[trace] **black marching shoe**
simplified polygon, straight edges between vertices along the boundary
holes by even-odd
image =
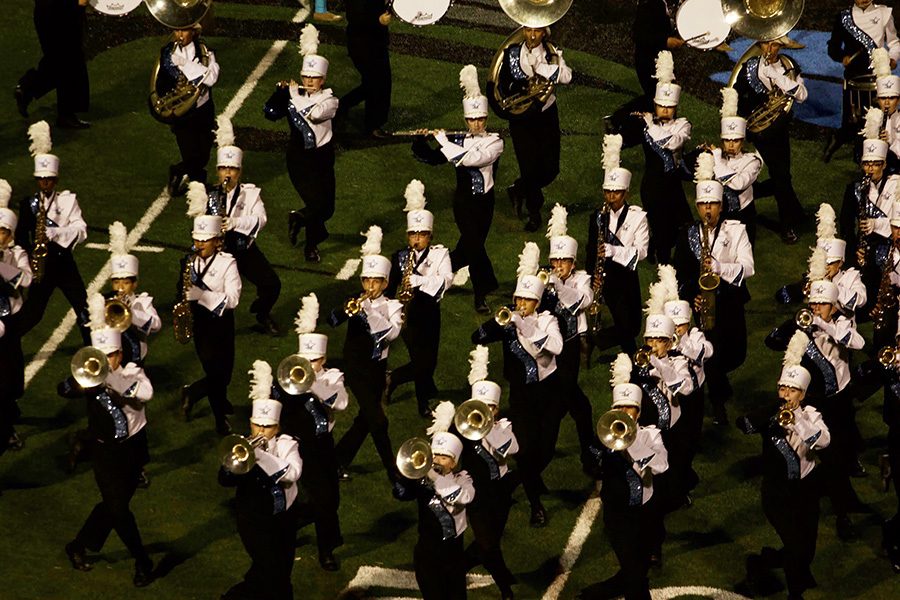
[[[232,432],[232,428],[228,419],[223,417],[221,420],[217,420],[216,425],[216,433],[223,437],[228,435]]]
[[[337,470],[337,477],[338,481],[343,482],[351,481],[352,477],[347,468],[343,466],[339,466]]]
[[[799,237],[795,230],[791,227],[787,227],[782,230],[781,235],[782,242],[788,245],[796,244],[799,239]]]
[[[91,565],[87,562],[84,548],[78,547],[74,541],[65,545],[65,552],[73,568],[80,571],[86,572],[91,570]]]
[[[529,215],[529,218],[524,227],[525,232],[535,232],[539,230],[542,226],[540,213],[533,213]]]
[[[19,436],[17,432],[13,431],[9,438],[7,442],[7,449],[10,451],[21,451],[24,447],[24,440]]]
[[[269,335],[273,337],[277,337],[282,333],[270,315],[257,315],[257,325],[253,328],[258,331]]]
[[[523,216],[523,211],[524,197],[518,194],[518,191],[515,184],[506,187],[507,194],[517,217],[521,219]]]
[[[338,561],[331,551],[319,554],[319,564],[323,570],[332,572],[339,570],[339,565]]]
[[[133,585],[138,588],[145,587],[153,581],[153,565],[151,561],[148,565],[136,565],[133,580]]]
[[[150,484],[150,480],[145,470],[142,470],[138,476],[137,487],[141,489],[145,489],[149,488]]]
[[[90,123],[79,118],[74,114],[70,114],[66,115],[60,115],[57,120],[56,125],[61,128],[68,129],[85,129],[90,128],[91,124]]]
[[[316,246],[307,246],[304,251],[304,257],[306,262],[315,263],[321,263],[321,256]]]
[[[477,313],[482,314],[490,314],[491,310],[484,296],[477,296],[477,294],[474,298],[474,307]]]
[[[21,85],[17,85],[14,90],[14,96],[19,114],[24,118],[29,118],[28,110],[28,106],[31,100],[30,96],[25,91]]]
[[[856,478],[863,478],[867,476],[867,471],[858,458],[855,459],[855,464],[851,465],[850,470],[850,476]]]
[[[181,389],[181,400],[182,398],[181,409],[182,415],[185,421],[190,421],[191,415],[191,411],[196,401],[190,395],[190,385],[184,385]]]
[[[535,528],[541,528],[546,526],[548,521],[548,516],[545,507],[540,503],[531,506],[531,510],[530,525]]]
[[[305,223],[305,219],[302,213],[298,211],[290,211],[288,217],[288,226],[289,238],[292,246],[296,246],[299,234]]]
[[[187,174],[175,174],[170,177],[167,188],[170,196],[174,198],[185,194],[187,190],[190,180]]]

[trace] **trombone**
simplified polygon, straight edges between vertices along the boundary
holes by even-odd
[[[616,451],[625,450],[633,444],[637,435],[637,423],[625,410],[613,409],[603,414],[599,419],[596,430],[598,437],[602,444],[611,450]]]
[[[83,388],[92,388],[101,385],[105,382],[110,370],[108,360],[106,354],[98,348],[93,346],[89,346],[83,348],[76,352],[71,361],[70,366],[71,373],[76,382]]]
[[[297,354],[292,354],[281,361],[278,366],[276,375],[279,386],[286,392],[291,395],[300,395],[309,391],[316,380],[316,375],[311,363],[308,359]]]
[[[407,440],[403,443],[398,451],[396,459],[396,465],[401,474],[405,477],[412,480],[417,480],[426,476],[429,471],[433,468],[433,455],[430,443],[422,437],[414,437]]]
[[[462,403],[456,411],[453,420],[454,425],[461,436],[469,440],[475,441],[483,439],[492,429],[494,421],[492,410],[485,402],[475,399],[471,399]]]
[[[232,434],[225,437],[219,444],[218,451],[221,466],[230,473],[236,475],[243,475],[249,472],[256,463],[254,450],[258,447],[266,448],[268,440],[263,433],[252,437],[247,437],[236,434]]]

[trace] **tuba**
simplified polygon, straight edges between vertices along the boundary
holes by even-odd
[[[70,364],[70,369],[73,379],[83,388],[92,388],[101,385],[105,382],[109,372],[109,364],[106,354],[98,348],[93,346],[81,348],[73,357]]]
[[[453,420],[454,425],[461,436],[469,440],[477,441],[482,439],[491,431],[494,421],[493,414],[490,407],[484,402],[476,399],[471,399],[462,403],[456,411]]]
[[[225,437],[219,445],[218,450],[220,458],[220,465],[227,471],[235,475],[242,475],[248,473],[256,463],[254,449],[260,446],[266,447],[268,441],[266,437],[261,434],[250,438],[236,434],[232,434]]]
[[[202,20],[212,5],[212,0],[144,0],[151,15],[159,22],[169,28],[174,29],[191,27]]]
[[[415,480],[423,478],[433,468],[433,454],[429,442],[423,438],[419,437],[414,437],[407,440],[403,443],[398,451],[396,459],[396,465],[401,474],[408,479]]]
[[[614,451],[626,450],[635,440],[637,436],[637,423],[628,413],[622,410],[614,409],[603,414],[599,419],[596,430],[598,438],[604,446]]]

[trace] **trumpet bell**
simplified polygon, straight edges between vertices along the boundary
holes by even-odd
[[[572,5],[573,0],[498,0],[502,10],[514,21],[520,25],[532,28],[539,28],[551,25],[563,17]]]
[[[494,318],[499,325],[504,327],[510,323],[512,318],[512,312],[510,308],[506,306],[502,306],[496,313]]]
[[[316,379],[315,372],[309,360],[301,356],[295,354],[287,357],[280,362],[278,366],[276,376],[279,384],[286,393],[293,395],[299,395],[307,392],[312,386]]]
[[[454,416],[453,422],[457,430],[464,438],[475,441],[480,440],[486,436],[492,429],[494,421],[491,409],[485,402],[478,400],[470,399],[460,405]]]
[[[804,0],[721,0],[726,23],[730,24],[733,31],[741,35],[754,40],[765,41],[774,40],[791,31],[798,21],[804,9]]]
[[[109,364],[106,354],[98,348],[93,346],[89,346],[83,348],[76,352],[71,361],[70,368],[72,376],[82,388],[92,388],[100,385],[104,383],[109,372]]]
[[[248,473],[256,463],[254,449],[264,441],[265,437],[260,435],[249,439],[237,434],[231,434],[222,439],[218,447],[218,451],[221,466],[231,473],[237,475],[242,475]]]
[[[130,328],[132,321],[132,313],[129,306],[124,302],[117,298],[112,298],[106,301],[104,315],[105,322],[109,327],[118,331],[123,332]]]
[[[795,323],[799,328],[805,329],[811,326],[813,322],[814,316],[811,310],[807,308],[803,308],[798,310],[795,316]]]
[[[189,27],[197,23],[205,16],[212,4],[212,0],[144,0],[149,11],[156,20],[167,27],[174,29]]]
[[[403,443],[398,451],[396,461],[396,465],[401,474],[406,478],[414,480],[420,479],[426,475],[433,466],[433,455],[430,443],[423,438],[415,437],[407,440]]]
[[[637,423],[626,411],[613,409],[603,414],[599,420],[597,426],[597,435],[602,444],[613,451],[619,451],[624,450],[631,446],[635,440],[637,435]]]

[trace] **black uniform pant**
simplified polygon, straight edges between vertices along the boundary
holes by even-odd
[[[308,506],[295,503],[294,509],[300,521],[310,516],[315,523],[318,550],[321,555],[331,551],[343,544],[338,513],[340,501],[339,483],[337,477],[338,466],[335,452],[333,436],[330,432],[326,434],[317,435],[309,446],[302,440],[300,446],[303,459],[303,470],[300,482],[310,500]]]
[[[94,474],[101,496],[101,502],[96,504],[75,539],[75,544],[80,548],[97,552],[101,550],[110,532],[114,530],[132,555],[138,567],[148,569],[153,565],[144,548],[134,515],[128,505],[137,488],[138,479],[147,453],[146,430],[142,430],[124,442],[95,442],[92,450]]]
[[[687,493],[696,486],[698,479],[697,475],[692,468],[692,437],[693,431],[690,423],[685,422],[683,412],[678,421],[670,428],[662,432],[663,441],[667,450],[669,468],[663,473],[654,477],[655,498],[660,509],[665,513],[673,511],[683,505]]]
[[[699,477],[692,467],[694,458],[700,447],[702,436],[705,396],[702,386],[685,397],[681,398],[680,402],[682,413],[679,421],[680,425],[686,429],[687,442],[685,448],[685,476],[687,480],[684,486],[684,492],[688,493],[696,487],[699,482]]]
[[[292,140],[288,147],[286,156],[288,173],[292,184],[306,206],[298,212],[303,216],[306,229],[306,248],[314,248],[329,237],[326,225],[327,220],[331,218],[335,211],[336,182],[334,169],[335,159],[334,148],[331,142],[314,149],[305,149],[299,142]]]
[[[83,50],[84,12],[83,8],[74,12],[60,9],[55,3],[44,2],[36,5],[34,13],[34,23],[43,54],[37,68],[29,69],[20,79],[18,83],[29,100],[39,98],[56,88],[57,93],[57,111],[60,116],[68,116],[78,112],[88,111],[89,105],[89,81],[85,55]]]
[[[797,227],[803,220],[803,210],[792,183],[790,139],[788,129],[784,129],[769,136],[751,139],[768,169],[770,178],[763,182],[758,182],[753,185],[754,197],[759,198],[774,195],[777,204],[780,224],[783,229]]]
[[[638,273],[606,260],[606,272],[604,284],[604,301],[609,309],[613,322],[612,332],[615,340],[623,352],[631,356],[637,351],[637,345],[635,339],[640,332],[641,320],[641,294]]]
[[[852,386],[848,385],[844,390],[831,397],[809,402],[819,410],[830,433],[831,439],[829,446],[818,452],[821,462],[820,467],[826,493],[831,500],[834,513],[839,517],[844,516],[861,503],[851,484],[850,473],[856,462],[856,453],[854,445],[854,410],[851,390]]]
[[[560,171],[560,159],[561,137],[557,106],[555,102],[551,107],[533,116],[510,120],[509,127],[520,174],[514,185],[516,194],[525,198],[525,205],[532,218],[537,218],[544,203],[544,197],[542,189],[554,181]]]
[[[895,424],[888,427],[887,444],[888,457],[891,470],[895,493],[897,497],[897,511],[884,525],[884,534],[883,545],[886,547],[895,547],[900,546],[900,425]]]
[[[296,538],[296,529],[292,515],[289,511],[273,515],[259,515],[257,511],[251,512],[238,506],[237,515],[237,527],[242,542],[251,560],[251,566],[245,574],[242,582],[234,586],[221,597],[227,600],[290,600],[294,598],[291,580],[291,573],[294,561]]]
[[[467,506],[466,515],[475,537],[466,549],[466,571],[470,570],[480,564],[484,566],[502,592],[509,591],[516,579],[508,567],[503,556],[501,544],[511,506],[512,479],[508,474],[499,480],[491,481],[485,486],[479,486],[477,493],[482,496],[477,502]]]
[[[566,406],[558,395],[558,378],[555,372],[543,380],[535,383],[510,382],[510,418],[514,426],[520,451],[516,454],[517,464],[517,473],[520,477],[528,500],[533,505],[540,503],[540,496],[547,491],[542,478],[542,472],[550,463],[554,455],[559,432],[560,422]]]
[[[419,539],[416,544],[413,557],[416,580],[424,600],[463,600],[467,597],[465,559],[463,536],[460,535],[448,540]]]
[[[455,272],[468,265],[475,296],[482,297],[495,290],[499,285],[485,245],[491,226],[494,213],[495,198],[493,188],[484,194],[474,196],[467,190],[457,189],[454,196],[453,211],[456,224],[460,234],[456,247],[450,253],[452,267]]]
[[[17,327],[18,320],[15,314],[2,319],[5,329],[5,334],[0,339],[0,456],[6,450],[8,441],[14,433],[14,427],[21,413],[18,406],[17,401],[24,393],[24,358],[21,346],[21,339]]]
[[[557,356],[557,368],[558,376],[567,388],[564,396],[565,410],[574,420],[579,441],[582,463],[586,465],[595,463],[589,448],[598,446],[598,441],[594,430],[592,408],[590,400],[583,391],[578,382],[581,360],[581,335],[577,335],[564,343],[562,354]]]
[[[436,396],[438,391],[434,378],[437,363],[441,328],[440,303],[430,301],[426,309],[410,309],[405,329],[401,331],[401,336],[408,350],[410,361],[391,372],[391,385],[395,387],[411,381],[415,381],[415,390],[418,406],[420,411],[428,408],[430,400]]]
[[[203,105],[191,111],[174,123],[170,125],[170,129],[175,136],[182,160],[178,163],[171,166],[169,173],[170,179],[187,175],[191,181],[206,182],[207,177],[206,166],[209,161],[210,155],[214,140],[215,118],[215,107],[211,97]]]
[[[257,288],[257,297],[251,305],[251,312],[255,312],[258,319],[269,315],[280,294],[281,286],[281,281],[257,243],[255,242],[245,250],[234,254],[239,273]]]
[[[91,345],[87,301],[87,294],[83,280],[71,251],[64,249],[51,242],[48,246],[48,253],[45,263],[44,275],[40,282],[33,282],[29,289],[27,299],[21,311],[20,329],[23,336],[33,329],[41,321],[54,289],[60,289],[74,310],[85,347]]]
[[[764,514],[782,541],[784,548],[780,554],[785,572],[789,593],[799,595],[809,588],[813,580],[810,567],[815,554],[819,516],[819,500],[816,488],[816,472],[814,471],[804,479],[788,481],[770,481],[764,477],[762,484],[762,502]],[[782,566],[770,563],[769,567]]]
[[[227,414],[233,414],[233,408],[227,397],[227,389],[232,377],[235,355],[235,331],[233,310],[225,310],[221,316],[217,317],[196,303],[192,303],[193,319],[193,337],[195,349],[206,376],[190,384],[188,394],[192,402],[208,396],[211,409],[218,425],[224,423]]]
[[[361,84],[340,98],[340,109],[342,113],[365,101],[364,127],[368,133],[384,126],[387,122],[390,109],[392,82],[389,49],[389,38],[385,28],[371,32],[348,25],[347,32],[348,53],[361,78]]]
[[[377,452],[387,472],[389,480],[394,481],[396,470],[395,458],[388,432],[388,420],[381,403],[385,380],[386,360],[372,361],[357,361],[354,367],[345,371],[346,383],[359,404],[359,410],[350,427],[336,445],[335,451],[339,465],[345,467],[350,465],[367,437],[370,433]]]
[[[648,545],[651,506],[652,500],[643,506],[621,508],[604,505],[603,512],[604,529],[621,568],[613,579],[616,586],[627,600],[650,600],[648,573],[650,549]]]
[[[648,168],[642,177],[640,187],[641,203],[647,214],[647,219],[651,234],[648,255],[655,258],[658,264],[667,264],[671,262],[672,251],[676,244],[679,228],[690,223],[692,219],[692,214],[683,189],[680,169],[676,168],[668,172],[663,171],[660,163],[655,160],[651,163],[648,159],[648,165],[660,164],[659,167]]]

